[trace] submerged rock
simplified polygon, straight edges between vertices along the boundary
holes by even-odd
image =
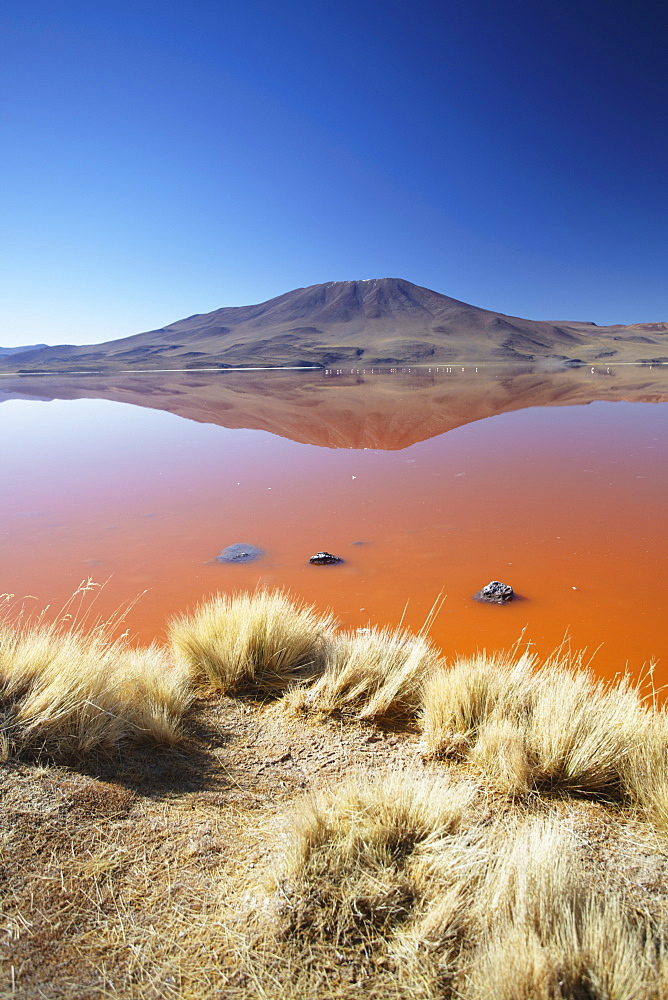
[[[317,553],[309,559],[309,563],[316,565],[324,565],[342,563],[343,559],[324,551],[322,551]]]
[[[499,581],[492,581],[474,595],[475,600],[488,603],[506,604],[514,598],[514,591],[510,586]]]
[[[220,554],[216,557],[216,561],[227,563],[241,563],[250,562],[260,558],[263,554],[262,550],[251,544],[239,543],[235,543],[223,549]]]

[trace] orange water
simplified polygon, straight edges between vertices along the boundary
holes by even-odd
[[[666,635],[668,452],[668,404],[608,403],[522,410],[479,421],[397,451],[332,449],[297,443],[262,431],[231,430],[101,399],[43,403],[9,400],[0,407],[2,474],[0,485],[0,589],[54,615],[85,577],[104,584],[93,607],[103,618],[135,595],[142,595],[126,621],[137,641],[163,639],[166,619],[211,593],[265,585],[283,587],[335,612],[344,627],[403,622],[419,628],[440,593],[448,596],[430,633],[448,655],[509,646],[521,636],[544,656],[569,635],[573,647],[596,651],[594,666],[608,676],[630,667],[638,675],[657,658],[656,684],[667,683]],[[512,584],[521,599],[502,607],[477,604],[470,596],[493,578]],[[265,551],[264,559],[248,565],[225,565],[212,560],[225,545],[249,541]],[[341,566],[310,566],[307,558],[322,548],[345,558]]]

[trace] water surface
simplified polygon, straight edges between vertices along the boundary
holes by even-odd
[[[574,647],[596,651],[596,669],[610,675],[629,667],[638,673],[655,658],[664,659],[656,678],[665,683],[666,501],[668,494],[668,378],[659,371],[603,369],[553,374],[526,369],[477,371],[471,368],[427,372],[249,375],[121,376],[95,379],[2,379],[0,385],[3,474],[0,489],[0,589],[58,610],[85,577],[106,583],[95,604],[102,616],[145,591],[126,621],[139,642],[163,637],[166,618],[212,592],[279,585],[335,611],[343,625],[356,627],[400,621],[419,628],[439,594],[448,595],[431,633],[448,655],[509,646],[520,637],[545,656],[568,634]],[[505,607],[479,605],[470,596],[493,578],[510,583],[522,598]],[[253,543],[266,554],[257,562],[234,565],[214,561],[221,549],[236,542]],[[341,566],[311,567],[308,557],[322,548],[345,559]]]

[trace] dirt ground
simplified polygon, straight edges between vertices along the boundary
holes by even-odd
[[[311,720],[287,714],[280,704],[210,696],[199,700],[192,715],[188,743],[177,751],[131,750],[114,760],[100,760],[85,773],[40,761],[9,762],[0,769],[2,805],[0,996],[47,1000],[111,997],[144,1000],[155,998],[269,997],[237,970],[232,925],[241,908],[254,906],[252,887],[269,883],[272,867],[282,850],[286,817],[298,798],[356,770],[412,766],[457,772],[483,784],[480,776],[460,764],[423,763],[418,732],[338,720]],[[632,812],[618,806],[568,798],[538,797],[516,803],[487,789],[485,807],[494,817],[520,810],[561,815],[577,836],[587,867],[624,890],[638,911],[664,923],[668,914],[668,839]],[[372,995],[361,986],[358,995]]]

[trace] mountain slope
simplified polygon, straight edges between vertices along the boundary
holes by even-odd
[[[35,344],[33,345],[29,345],[17,347],[12,347],[8,348],[0,347],[0,357],[12,356],[23,353],[33,352],[45,348],[49,345],[43,344]]]
[[[216,367],[311,365],[329,367],[352,365],[387,365],[462,361],[594,358],[603,356],[626,361],[668,355],[668,324],[601,328],[592,324],[533,321],[484,310],[398,278],[385,278],[360,281],[334,282],[297,289],[257,305],[224,308],[183,319],[160,329],[97,345],[52,347],[22,354],[13,367],[40,371],[67,368],[105,370]],[[3,362],[4,370],[12,370],[12,360]]]

